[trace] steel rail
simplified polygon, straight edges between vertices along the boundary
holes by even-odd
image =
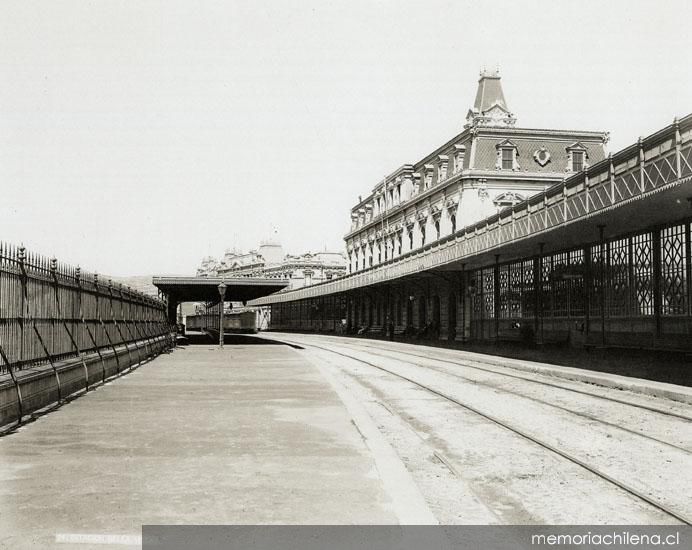
[[[521,380],[576,393],[641,409],[667,416],[673,417],[692,422],[692,416],[665,410],[647,405],[635,403],[625,400],[601,395],[583,390],[572,388],[558,384],[530,378],[515,374],[497,371],[492,369],[471,364],[466,360],[455,361],[450,359],[442,359],[404,351],[398,353],[433,360],[458,366],[462,366],[486,372],[514,378]],[[375,349],[383,349],[379,347],[363,345],[365,347]],[[502,368],[511,368],[498,365]],[[483,363],[479,359],[478,363]]]
[[[504,388],[495,384],[485,382],[466,377],[460,374],[451,372],[432,366],[404,360],[388,355],[371,351],[364,351],[367,353],[381,357],[399,361],[419,368],[431,370],[438,373],[446,375],[509,394],[575,415],[590,420],[609,426],[642,438],[651,440],[688,454],[692,454],[692,450],[680,446],[608,421],[601,418],[566,407],[545,401],[535,397],[529,396],[520,392]],[[341,343],[336,345],[344,346],[349,349],[356,346]],[[432,361],[440,361],[440,360],[430,357],[425,357]],[[392,350],[387,351],[406,355],[406,352],[396,352]],[[504,373],[497,373],[500,377]],[[530,379],[523,379],[530,382]]]
[[[510,424],[490,414],[486,413],[451,396],[405,376],[365,360],[321,346],[314,344],[293,341],[294,344],[316,348],[362,363],[406,381],[428,392],[438,396],[492,422],[509,431],[516,434],[537,445],[577,465],[655,508],[687,525],[692,525],[692,519],[671,509],[665,505],[651,498],[627,484],[618,480],[575,456],[533,436],[525,431]]]

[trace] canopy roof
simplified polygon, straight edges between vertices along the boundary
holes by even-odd
[[[279,279],[253,278],[243,277],[236,278],[219,277],[154,277],[152,281],[155,286],[168,296],[169,300],[177,302],[218,302],[220,298],[218,287],[222,282],[226,285],[225,300],[230,301],[242,302],[266,296],[285,288],[289,285],[289,280]]]

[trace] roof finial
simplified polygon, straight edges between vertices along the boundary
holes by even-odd
[[[499,126],[503,127],[514,126],[516,119],[513,114],[509,111],[502,88],[498,63],[497,68],[494,72],[489,72],[484,68],[481,72],[481,76],[478,83],[478,87],[475,100],[473,107],[467,115],[467,123],[465,127],[480,126]]]

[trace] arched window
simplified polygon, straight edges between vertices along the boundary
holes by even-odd
[[[413,232],[411,231],[409,231],[408,235],[409,239],[409,243],[410,249],[413,249]]]
[[[437,221],[435,221],[436,239],[439,240],[440,238],[440,223],[438,219]]]

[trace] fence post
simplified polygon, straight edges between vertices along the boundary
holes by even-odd
[[[22,245],[18,248],[17,260],[20,271],[20,275],[21,297],[20,295],[21,305],[18,317],[18,321],[20,332],[20,342],[17,366],[21,369],[24,363],[25,351],[25,313],[27,305],[26,302],[27,277],[25,265],[26,255],[26,248]]]
[[[50,261],[50,270],[54,284],[55,298],[58,316],[62,321],[63,326],[71,343],[78,355],[82,363],[85,375],[85,391],[89,391],[89,377],[88,368],[80,348],[75,340],[74,336],[68,326],[65,318],[62,313],[59,295],[59,283],[57,273],[57,259],[53,258]]]
[[[144,317],[143,304],[139,301],[135,304],[135,308],[137,313],[136,318],[134,322],[135,329],[139,337],[143,340],[147,354],[147,358],[151,358],[153,354],[149,339],[144,328],[145,319],[141,317]],[[132,290],[128,286],[128,291]],[[140,324],[144,325],[140,329]]]
[[[4,350],[0,344],[0,355],[5,363],[9,372],[11,378],[15,387],[17,398],[17,425],[21,424],[21,421],[23,417],[23,400],[21,390],[13,368]]]
[[[89,326],[85,320],[82,303],[84,291],[81,285],[81,269],[79,266],[75,268],[75,281],[77,285],[78,293],[79,316],[83,325],[86,329],[88,335],[99,357],[102,367],[102,382],[105,383],[106,379],[106,365],[99,346]]]
[[[108,288],[110,299],[110,308],[112,320],[115,327],[120,337],[122,343],[125,347],[128,354],[129,363],[130,369],[134,364],[131,353],[123,334],[121,329],[117,322],[113,306],[113,284],[111,278],[108,281]]]
[[[126,300],[123,293],[123,285],[119,283],[119,291],[121,306],[127,303],[127,320],[124,321],[124,324],[130,338],[134,343],[138,358],[138,364],[142,364],[143,361],[142,356],[142,351],[134,334],[129,325],[132,321],[131,310],[131,302],[129,298]]]
[[[22,276],[23,284],[22,300],[26,307],[22,311],[25,320],[31,323],[34,331],[55,376],[58,396],[58,403],[62,403],[62,395],[60,377],[52,357],[38,328],[35,317],[31,313],[30,301],[28,295],[28,274],[26,267],[25,257],[21,257],[20,268]]]
[[[99,322],[112,350],[113,351],[116,363],[116,372],[120,373],[121,369],[120,366],[119,355],[112,340],[104,322],[103,319],[99,297],[102,295],[99,289],[98,274],[93,274],[93,282],[95,290],[96,302],[96,306],[98,317]]]

